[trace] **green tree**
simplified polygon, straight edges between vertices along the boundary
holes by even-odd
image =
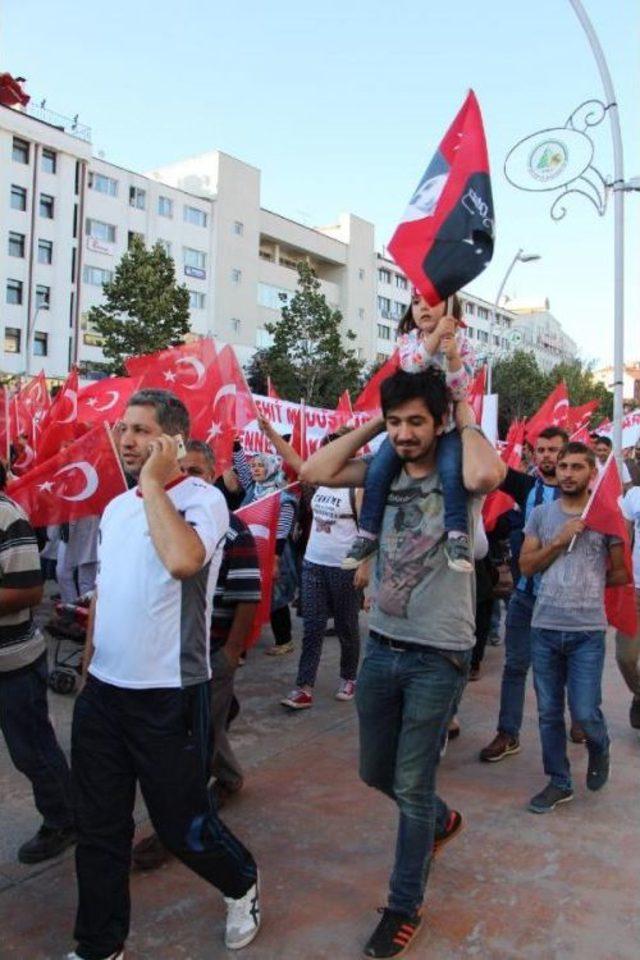
[[[567,383],[570,406],[578,406],[594,399],[599,400],[599,408],[594,418],[610,417],[612,413],[613,398],[603,385],[597,382],[593,376],[591,365],[577,359],[560,363],[546,375],[540,369],[533,354],[522,350],[494,364],[493,389],[499,396],[499,434],[504,437],[512,419],[532,416],[556,385],[563,380]]]
[[[189,331],[189,294],[186,286],[176,284],[175,263],[159,242],[149,250],[140,237],[134,237],[128,250],[117,265],[114,278],[103,286],[105,302],[88,310],[87,320],[103,339],[102,349],[111,373],[120,374],[124,372],[124,360],[129,356],[157,351],[180,342]]]
[[[308,263],[302,260],[298,265],[298,283],[296,292],[290,300],[284,293],[280,295],[283,304],[280,318],[272,324],[265,324],[265,329],[273,336],[273,345],[261,351],[248,370],[251,383],[256,383],[259,375],[266,384],[266,376],[270,376],[281,398],[297,401],[302,397],[310,405],[333,407],[344,389],[357,393],[363,363],[358,359],[356,351],[346,344],[356,338],[351,330],[341,332],[342,314],[328,304],[320,288],[320,282]]]

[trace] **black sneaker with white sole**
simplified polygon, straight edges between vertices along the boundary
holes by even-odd
[[[552,812],[558,804],[565,803],[573,799],[573,790],[559,788],[550,782],[543,790],[532,798],[528,806],[528,810],[533,813],[542,814]]]
[[[594,791],[598,791],[607,783],[610,773],[610,750],[608,746],[606,749],[596,752],[589,751],[588,769],[586,779],[586,785],[589,790]]]
[[[356,536],[349,551],[341,565],[342,569],[349,570],[353,570],[360,566],[360,564],[377,552],[378,546],[378,539],[361,536]]]
[[[470,574],[474,572],[474,566],[472,558],[469,538],[465,533],[454,537],[450,536],[446,539],[444,546],[444,550],[449,568],[458,572]]]
[[[401,956],[408,948],[415,938],[421,923],[421,917],[418,912],[411,916],[407,914],[394,911],[388,908],[379,908],[381,918],[375,930],[368,941],[364,949],[364,956],[375,958],[393,958]]]

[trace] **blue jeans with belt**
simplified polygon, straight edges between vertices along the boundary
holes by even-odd
[[[566,749],[566,730],[564,718],[565,690],[567,694],[572,717],[584,730],[590,755],[596,755],[608,749],[609,740],[606,722],[601,710],[601,684],[605,653],[605,632],[600,630],[580,632],[533,628],[531,645],[534,682],[538,702],[539,724],[543,755],[544,769],[553,784],[562,789],[572,789],[571,771]]]
[[[381,791],[397,804],[400,815],[393,872],[390,881],[389,908],[412,916],[422,903],[430,866],[436,822],[440,834],[449,813],[447,806],[435,793],[435,780],[443,733],[455,703],[460,699],[468,671],[470,651],[442,651],[427,647],[422,650],[395,650],[371,637],[368,641],[358,680],[356,699],[360,723],[360,774],[365,783]]]

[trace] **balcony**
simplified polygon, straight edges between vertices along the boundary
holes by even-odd
[[[73,117],[63,116],[45,107],[46,100],[37,105],[32,99],[29,103],[21,112],[26,115],[55,127],[72,136],[87,143],[91,143],[92,139],[92,132],[90,127],[79,123],[77,114]]]

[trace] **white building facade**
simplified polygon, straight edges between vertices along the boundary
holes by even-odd
[[[48,377],[63,377],[74,362],[89,375],[103,359],[99,335],[89,325],[86,312],[103,298],[102,286],[111,276],[135,233],[150,246],[160,240],[175,261],[177,281],[189,288],[191,330],[234,345],[242,361],[271,341],[264,325],[276,319],[282,304],[280,293],[291,296],[296,289],[298,261],[305,260],[314,268],[328,302],[343,313],[344,327],[356,333],[354,345],[362,359],[370,363],[392,354],[398,322],[411,300],[411,287],[395,263],[375,251],[374,225],[352,214],[342,214],[336,224],[314,229],[260,207],[260,170],[217,150],[143,174],[120,168],[92,154],[89,131],[46,111],[24,112],[0,106],[0,179],[4,234],[0,248],[0,281],[5,292],[2,299],[3,341],[2,373],[18,375],[44,369]],[[465,292],[463,301],[469,334],[481,361],[489,351],[490,305]],[[500,355],[527,344],[525,334],[514,336],[514,328],[530,321],[503,309],[492,333],[494,351]]]

